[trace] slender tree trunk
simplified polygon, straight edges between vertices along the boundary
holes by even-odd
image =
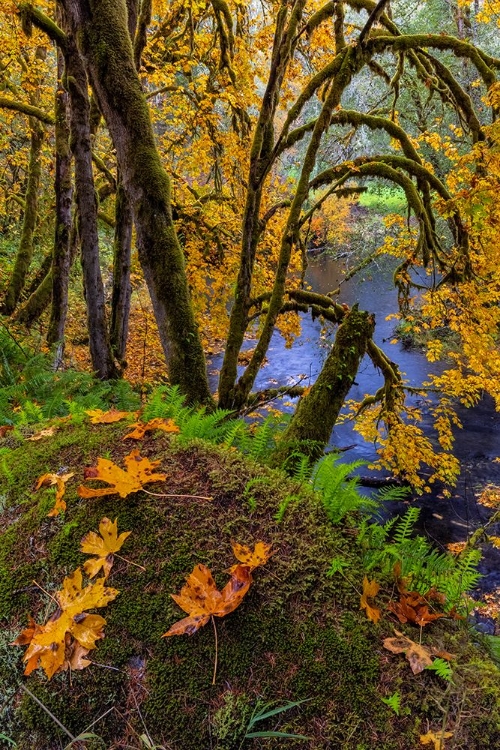
[[[242,226],[242,240],[240,262],[223,363],[219,379],[219,405],[223,408],[231,408],[242,405],[235,400],[235,384],[237,376],[238,355],[248,326],[248,318],[253,272],[260,234],[259,217],[262,199],[263,183],[273,164],[272,155],[275,143],[274,132],[274,118],[280,97],[280,91],[287,68],[298,39],[297,30],[305,4],[304,0],[299,0],[294,6],[288,18],[289,9],[286,4],[282,3],[277,18],[270,72],[252,142],[246,201]]]
[[[133,225],[132,214],[122,182],[120,174],[118,176],[115,210],[115,225],[113,271],[113,284],[111,306],[110,339],[113,352],[118,361],[124,361],[128,334],[131,294],[130,272],[131,256],[132,233]]]
[[[99,261],[98,220],[97,216],[98,208],[93,177],[90,126],[90,109],[87,77],[82,60],[73,37],[69,34],[66,49],[66,68],[71,112],[70,119],[71,144],[75,165],[76,200],[78,215],[78,228],[80,243],[91,357],[94,370],[101,379],[116,378],[118,374],[114,361],[110,345],[106,321],[104,292]]]
[[[130,275],[133,221],[132,209],[118,168],[115,210],[115,224],[113,270],[113,285],[111,305],[110,339],[113,352],[115,356],[120,362],[124,362],[128,334],[131,298],[131,290]],[[135,39],[139,10],[139,0],[126,0],[128,29],[131,40]],[[145,38],[146,29],[144,29],[144,44],[138,43],[137,52],[139,56],[135,62],[137,70],[140,66],[140,59],[146,39]]]
[[[171,382],[179,385],[190,402],[213,404],[209,389],[204,356],[190,298],[182,250],[179,244],[172,218],[169,178],[162,165],[156,146],[148,108],[134,63],[132,44],[128,30],[125,0],[63,0],[69,19],[86,61],[90,79],[113,140],[125,189],[133,209],[139,257],[150,293]]]
[[[73,194],[73,189],[71,171],[71,158],[69,116],[69,95],[61,83],[64,72],[64,60],[62,53],[58,50],[58,85],[55,97],[55,192],[56,200],[54,242],[52,265],[52,302],[51,313],[47,337],[47,344],[52,345],[58,342],[63,343],[68,304],[68,295],[69,277],[71,261],[70,256],[70,240],[72,220],[71,214]]]
[[[49,272],[50,272],[52,263],[52,252],[48,252],[45,256],[37,272],[28,285],[24,288],[22,296],[27,300],[33,294],[34,294]]]
[[[44,136],[44,131],[40,123],[34,118],[30,118],[30,156],[29,160],[27,188],[25,196],[25,208],[20,242],[11,279],[7,289],[2,309],[3,313],[9,315],[13,313],[22,293],[33,255],[33,241],[37,217],[38,201],[38,196],[41,174],[41,152]]]
[[[374,318],[369,313],[359,311],[355,305],[339,327],[333,347],[326,360],[319,376],[308,395],[302,398],[288,427],[285,431],[271,459],[273,466],[284,466],[288,470],[293,470],[294,454],[298,452],[309,456],[313,462],[322,455],[324,448],[328,443],[334,426],[359,367],[374,329]]]

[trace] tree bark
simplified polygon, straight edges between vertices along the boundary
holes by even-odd
[[[73,190],[71,174],[71,157],[69,119],[69,95],[62,86],[61,81],[64,71],[64,61],[62,53],[58,50],[58,85],[55,97],[55,113],[56,117],[55,138],[55,195],[56,199],[54,241],[52,265],[52,300],[51,313],[46,342],[50,345],[63,341],[67,314],[69,277],[71,261],[70,256],[70,240],[72,220],[71,211],[72,206]]]
[[[38,196],[41,174],[41,152],[44,135],[44,130],[37,120],[30,118],[30,156],[28,170],[27,190],[25,196],[25,207],[21,237],[10,282],[7,289],[2,309],[3,314],[9,315],[13,313],[22,293],[33,255],[33,244],[38,208]]]
[[[99,260],[98,219],[98,208],[93,176],[90,128],[90,106],[88,94],[88,83],[83,61],[77,48],[74,37],[70,35],[67,42],[65,55],[71,116],[70,116],[71,146],[75,163],[76,202],[78,214],[78,228],[81,250],[81,258],[83,274],[92,365],[99,378],[106,379],[117,377],[118,373],[111,350],[106,321],[104,291]]]
[[[190,402],[214,404],[209,390],[204,356],[190,298],[182,250],[179,244],[172,218],[169,177],[163,167],[156,146],[148,108],[134,63],[132,44],[128,30],[125,0],[63,0],[72,29],[85,59],[91,82],[114,143],[125,189],[133,209],[139,257],[151,297],[171,383],[178,384]]]
[[[302,398],[292,419],[271,458],[272,466],[284,466],[286,470],[292,470],[295,463],[293,455],[299,453],[307,455],[314,463],[323,453],[324,447],[328,444],[334,426],[349,390],[353,382],[375,327],[374,318],[369,313],[360,311],[354,306],[344,319],[337,332],[335,342],[324,364],[320,374],[307,396]]]
[[[120,175],[119,174],[117,188],[115,210],[115,224],[113,270],[113,284],[111,304],[110,339],[112,349],[115,356],[121,363],[124,359],[128,334],[131,294],[130,271],[133,221],[129,203],[127,199]]]
[[[15,318],[18,322],[29,327],[37,320],[38,320],[49,304],[51,299],[52,289],[52,269],[50,269],[36,288],[23,305],[16,310]]]

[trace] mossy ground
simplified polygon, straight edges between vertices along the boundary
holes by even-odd
[[[139,736],[145,732],[169,750],[282,748],[283,739],[242,740],[251,712],[266,701],[309,700],[255,729],[277,729],[306,735],[312,739],[291,741],[287,745],[304,749],[409,750],[419,747],[419,734],[444,726],[455,734],[449,747],[471,750],[500,747],[500,694],[498,669],[483,656],[462,622],[435,623],[423,639],[459,655],[450,686],[430,671],[413,676],[405,659],[383,650],[382,638],[394,634],[388,618],[374,626],[360,610],[357,592],[363,574],[348,532],[328,524],[316,497],[276,472],[257,466],[234,451],[202,443],[183,445],[175,438],[151,436],[138,444],[142,455],[160,459],[168,480],[149,487],[154,492],[211,495],[213,501],[154,497],[141,491],[123,500],[113,496],[82,501],[76,493],[85,468],[102,455],[120,463],[133,441],[122,441],[122,423],[112,426],[63,425],[53,437],[36,443],[4,439],[13,449],[1,456],[0,585],[0,728],[21,750],[62,748],[68,740],[49,716],[18,686],[23,682],[74,736],[112,708],[92,729],[103,740],[88,742],[86,748],[140,748]],[[78,547],[85,532],[96,530],[101,517],[118,518],[119,530],[133,531],[122,550],[125,557],[145,567],[147,572],[116,559],[109,582],[121,592],[101,613],[106,617],[105,637],[91,655],[94,664],[81,672],[58,674],[49,682],[41,672],[24,679],[21,648],[8,645],[25,625],[29,611],[41,622],[54,610],[51,601],[34,585],[33,580],[50,593],[85,559]],[[272,543],[275,552],[267,565],[254,572],[254,584],[238,610],[218,621],[219,661],[216,683],[213,687],[214,634],[210,624],[190,637],[160,638],[183,614],[169,595],[179,591],[188,573],[200,562],[210,566],[219,587],[227,581],[226,569],[234,562],[230,540],[251,544],[259,539]],[[68,466],[76,474],[67,487],[67,510],[63,517],[46,518],[54,493],[50,490],[32,491],[39,475]],[[346,578],[325,576],[331,559],[341,553],[353,561]],[[273,520],[280,503],[289,494],[299,495],[300,500],[290,504],[280,524]],[[400,691],[402,714],[398,717],[380,699]],[[418,641],[418,630],[408,628],[408,634]],[[252,503],[244,489],[251,484]]]

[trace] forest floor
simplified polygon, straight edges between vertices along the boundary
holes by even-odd
[[[440,618],[422,627],[402,622],[386,607],[399,596],[393,579],[380,577],[380,591],[374,599],[363,585],[362,549],[356,542],[360,519],[354,514],[333,525],[328,519],[320,497],[306,481],[293,480],[250,459],[234,448],[154,431],[138,441],[124,440],[126,423],[100,424],[68,419],[10,431],[2,439],[0,490],[0,746],[20,749],[73,747],[91,750],[162,747],[168,750],[227,750],[293,747],[308,750],[414,750],[420,747],[469,750],[500,747],[500,670],[486,653],[484,640],[464,619]],[[65,670],[48,680],[41,668],[23,678],[23,647],[10,645],[26,626],[30,614],[41,624],[53,615],[63,580],[85,562],[80,547],[82,536],[98,529],[103,517],[118,521],[118,532],[130,531],[105,583],[120,592],[99,614],[105,617],[104,633],[88,656],[92,664],[81,670]],[[192,635],[161,638],[169,628],[186,615],[172,599],[198,564],[209,567],[220,590],[225,586],[236,561],[231,547],[234,541],[252,548],[260,541],[272,546],[269,560],[252,571],[249,592],[234,611],[216,618],[217,648],[211,621]],[[121,466],[134,447],[166,477],[120,499],[117,494],[83,498],[76,488],[104,486],[94,478],[99,457]],[[36,485],[44,473],[68,474],[65,512],[48,518],[56,488]],[[451,660],[451,679],[427,668],[414,674],[409,664],[426,657]],[[328,576],[333,559],[344,561],[336,575]],[[371,607],[381,611],[377,623],[366,618]],[[95,736],[85,741],[70,741],[86,730]],[[267,709],[289,707],[256,721]],[[392,653],[397,641],[408,653]],[[302,736],[290,740],[279,732]],[[219,660],[213,685],[215,655]]]

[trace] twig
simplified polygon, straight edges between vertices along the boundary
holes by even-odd
[[[213,615],[211,615],[211,618],[213,626],[215,638],[215,654],[214,671],[213,676],[212,685],[216,685],[216,677],[218,661],[218,636],[215,621]]]
[[[171,498],[188,498],[205,500],[209,500],[209,501],[213,500],[213,497],[201,496],[186,494],[167,494],[157,493],[151,492],[143,488],[142,492],[143,490],[147,494],[155,497],[166,498],[170,497]]]
[[[19,687],[31,697],[53,720],[70,738],[74,742],[77,738],[70,733],[70,732],[44,704],[23,684],[19,682]]]
[[[139,568],[144,571],[148,570],[144,567],[114,552],[113,555],[125,562],[129,564],[131,564]]]
[[[59,609],[60,605],[58,601],[40,585],[34,580],[33,579],[33,584],[51,599],[55,602]]]

